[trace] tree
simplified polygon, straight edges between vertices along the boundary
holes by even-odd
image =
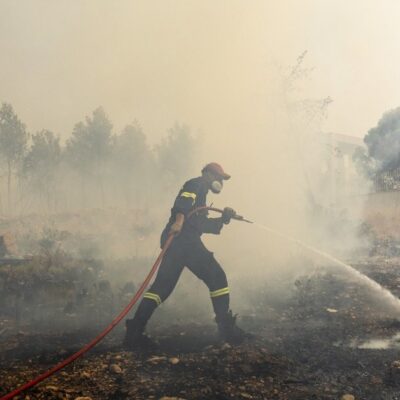
[[[32,146],[24,159],[22,171],[23,175],[29,183],[29,187],[41,197],[44,194],[46,198],[47,208],[50,208],[51,199],[54,195],[56,185],[58,176],[58,171],[61,159],[61,149],[59,137],[55,136],[53,132],[47,130],[43,130],[32,136]]]
[[[400,106],[383,114],[376,127],[370,129],[364,139],[365,144],[367,145],[368,155],[376,164],[377,171],[379,172],[387,170],[391,170],[400,167]]]
[[[8,204],[8,210],[11,211],[11,191],[12,173],[18,166],[24,155],[26,148],[28,137],[25,126],[19,119],[15,113],[11,104],[3,103],[0,112],[0,156],[6,164],[7,170],[7,182]]]
[[[163,139],[161,145],[157,146],[157,153],[158,167],[161,173],[165,177],[167,185],[170,185],[180,181],[184,178],[189,176],[193,171],[199,151],[199,143],[197,139],[193,137],[188,126],[185,125],[175,124],[168,132],[167,138]]]
[[[362,176],[369,178],[373,178],[376,171],[376,163],[374,159],[369,156],[364,148],[358,146],[354,152],[352,158],[356,168],[357,172]]]
[[[322,130],[322,125],[328,114],[329,107],[333,100],[329,95],[323,98],[303,98],[304,84],[311,78],[314,68],[306,67],[306,59],[308,52],[307,50],[300,54],[295,63],[287,69],[287,71],[281,78],[281,86],[282,104],[286,117],[284,121],[288,125],[284,128],[289,133],[288,138],[290,139],[285,145],[285,152],[292,151],[291,157],[298,162],[299,168],[292,169],[293,180],[303,180],[304,184],[302,189],[303,193],[299,192],[299,195],[303,195],[306,200],[305,204],[312,210],[320,208],[324,200],[318,198],[320,193],[326,192],[320,189],[320,184],[325,181],[322,176],[316,171],[321,170],[317,166],[325,156],[319,145],[315,146],[319,141]],[[279,104],[279,95],[277,99],[277,104]]]
[[[105,167],[111,153],[112,147],[112,125],[105,113],[103,108],[99,107],[92,113],[92,117],[86,117],[85,122],[80,122],[76,124],[73,130],[71,138],[67,141],[66,148],[66,159],[70,164],[80,175],[83,189],[88,180],[94,180],[101,192],[102,202],[104,206],[104,179]]]
[[[113,157],[113,171],[116,175],[116,181],[122,189],[127,205],[131,204],[132,198],[132,194],[135,194],[135,200],[137,201],[147,195],[147,183],[150,179],[151,173],[154,168],[153,156],[146,142],[146,137],[137,121],[126,126],[120,135],[114,138]]]

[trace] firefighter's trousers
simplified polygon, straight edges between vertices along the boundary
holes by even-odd
[[[206,284],[209,290],[215,314],[217,318],[227,314],[229,307],[229,290],[226,275],[222,268],[214,257],[213,253],[206,248],[200,239],[188,241],[178,236],[172,243],[170,248],[167,251],[160,265],[155,281],[145,295],[136,312],[134,319],[135,325],[144,329],[147,322],[158,305],[165,301],[174,289],[185,266],[194,274]]]

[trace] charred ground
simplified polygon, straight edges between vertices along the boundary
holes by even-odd
[[[219,344],[215,339],[215,325],[183,320],[168,323],[154,322],[150,333],[160,341],[159,350],[146,354],[127,353],[121,347],[123,328],[119,327],[95,349],[83,358],[30,391],[22,398],[39,399],[74,399],[80,396],[89,396],[93,399],[158,399],[164,396],[187,399],[337,399],[348,393],[359,399],[400,399],[400,365],[398,352],[400,345],[394,336],[400,331],[400,322],[393,314],[386,311],[384,305],[377,306],[367,289],[354,282],[350,282],[323,269],[312,274],[303,276],[295,282],[293,296],[286,303],[272,303],[267,290],[264,295],[260,294],[252,310],[240,316],[239,323],[255,335],[254,340],[237,347]],[[55,329],[49,324],[45,328],[19,320],[19,327],[13,315],[4,316],[1,322],[0,393],[4,394],[48,368],[78,349],[96,334],[101,327],[100,318],[82,328],[71,324],[65,330]],[[396,258],[373,257],[353,264],[356,268],[370,276],[399,296],[400,292],[400,261]],[[392,339],[378,349],[368,345],[371,339]],[[104,289],[100,294],[92,293],[92,303],[105,302]],[[117,302],[114,295],[115,307],[124,302],[123,295]],[[69,318],[74,319],[70,311]]]

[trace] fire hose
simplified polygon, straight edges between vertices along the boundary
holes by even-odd
[[[10,400],[24,391],[35,386],[41,382],[79,358],[95,346],[119,324],[124,317],[125,317],[140,298],[147,287],[158,268],[159,265],[163,257],[170,246],[175,236],[170,235],[167,239],[160,253],[147,276],[130,302],[110,324],[97,336],[78,351],[73,354],[54,366],[54,367],[9,393],[0,398],[0,400]],[[194,209],[188,214],[187,218],[190,218],[194,214],[206,210],[223,213],[223,210],[216,208],[205,206]],[[231,217],[236,220],[251,223],[252,222],[239,215]]]

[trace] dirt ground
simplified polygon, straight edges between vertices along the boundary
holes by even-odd
[[[101,400],[146,399],[305,399],[345,399],[400,400],[400,335],[400,320],[383,305],[377,306],[368,289],[353,282],[347,282],[325,271],[301,278],[296,283],[295,295],[284,305],[267,304],[269,312],[264,314],[262,299],[253,312],[239,317],[239,324],[255,335],[254,339],[236,348],[216,342],[215,325],[178,321],[174,323],[154,325],[150,333],[159,340],[159,349],[149,354],[126,353],[120,345],[124,327],[119,327],[104,341],[83,358],[24,394],[20,399],[76,399],[82,397]],[[96,329],[72,329],[67,332],[36,332],[32,327],[16,328],[12,319],[2,319],[0,327],[0,396],[4,394],[50,367],[81,347],[97,333]],[[376,258],[358,261],[351,264],[392,291],[396,296],[400,296],[400,259]]]

